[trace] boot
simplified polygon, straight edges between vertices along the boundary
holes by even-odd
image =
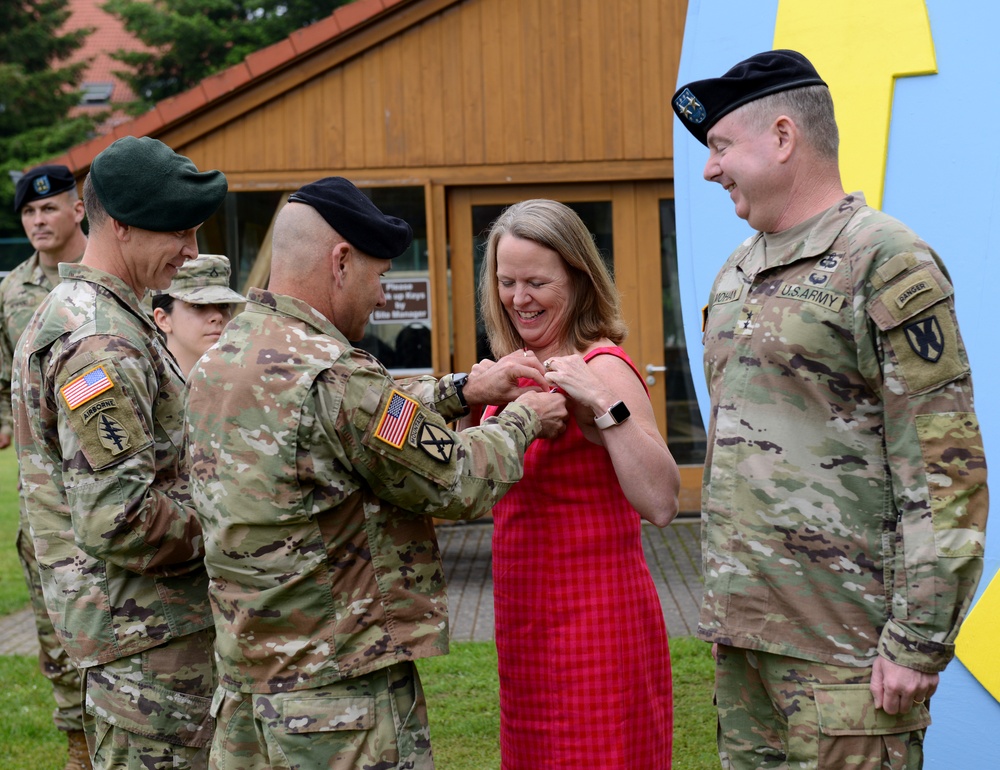
[[[93,770],[85,734],[81,729],[76,731],[70,731],[66,733],[68,741],[68,760],[63,770]]]

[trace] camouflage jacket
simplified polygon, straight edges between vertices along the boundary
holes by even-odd
[[[16,443],[20,465],[22,501],[34,541],[46,603],[63,646],[80,668],[127,656],[212,625],[200,527],[190,503],[183,428],[183,379],[130,289],[120,280],[91,267],[61,264],[62,283],[47,296],[16,347],[12,385]]]
[[[352,346],[326,318],[300,300],[253,289],[246,310],[229,323],[218,343],[199,360],[190,375],[188,412],[193,494],[205,533],[221,682],[229,690],[272,692],[316,687],[394,664],[448,652],[446,585],[431,516],[471,518],[484,514],[522,474],[522,454],[539,429],[535,412],[515,403],[486,425],[457,434],[445,425],[463,412],[450,378],[419,377],[397,383],[371,355]]]
[[[0,434],[12,435],[13,430],[10,387],[13,352],[32,315],[53,287],[40,264],[37,251],[30,258],[16,267],[0,283]]]
[[[878,654],[911,668],[933,673],[943,669],[954,653],[954,639],[981,575],[987,511],[986,470],[983,443],[974,410],[969,364],[957,326],[950,282],[936,254],[901,223],[867,206],[859,193],[785,234],[752,237],[732,254],[716,279],[705,315],[705,371],[711,397],[711,416],[703,495],[704,597],[698,634],[704,639],[836,665],[868,666]]]

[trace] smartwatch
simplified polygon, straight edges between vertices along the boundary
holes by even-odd
[[[465,373],[455,373],[453,376],[452,383],[458,398],[462,406],[466,410],[470,410],[463,391],[464,387],[467,382],[469,374]]]
[[[607,412],[595,419],[595,425],[602,430],[609,428],[622,423],[630,417],[630,411],[623,401],[620,400],[610,406]]]

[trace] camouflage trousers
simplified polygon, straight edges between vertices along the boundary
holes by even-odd
[[[85,680],[86,731],[95,770],[204,770],[208,765],[208,754],[214,726],[210,710],[216,679],[214,660],[214,629],[208,629],[173,639],[167,643],[132,656],[87,669]]]
[[[57,728],[64,731],[78,731],[83,729],[82,687],[80,674],[62,645],[49,617],[44,601],[33,539],[28,533],[27,524],[22,520],[16,539],[16,547],[29,593],[40,651],[39,655],[40,671],[51,682],[56,707],[53,713],[53,720]]]
[[[927,705],[921,703],[907,714],[892,716],[875,707],[869,688],[871,669],[832,666],[775,654],[719,645],[716,663],[716,703],[718,711],[718,746],[724,770],[787,770],[918,770],[922,767],[924,730],[931,723]]]
[[[317,768],[328,770],[356,770],[376,768],[383,770],[434,770],[424,694],[415,665],[407,661],[367,675],[312,689],[279,693],[239,693],[219,688],[212,709],[217,715],[217,727],[211,754],[211,770],[302,770]]]

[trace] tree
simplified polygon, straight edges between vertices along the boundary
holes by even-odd
[[[68,0],[6,0],[0,4],[0,233],[14,236],[22,233],[20,220],[12,210],[14,187],[9,172],[22,170],[54,156],[89,137],[94,124],[93,117],[68,118],[69,110],[80,102],[79,86],[87,63],[63,64],[82,44],[92,29],[82,29],[62,35],[59,31],[69,15]]]
[[[146,110],[158,101],[189,89],[211,74],[240,62],[248,55],[286,37],[297,29],[322,19],[351,0],[109,0],[101,8],[123,20],[127,30],[152,48],[152,52],[119,51],[112,54],[113,58],[129,66],[129,71],[117,72],[140,98],[130,109],[136,113]]]

